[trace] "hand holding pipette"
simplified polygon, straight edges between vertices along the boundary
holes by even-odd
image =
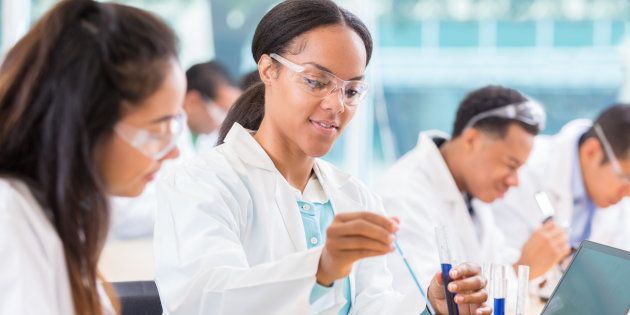
[[[329,286],[336,280],[348,276],[352,268],[353,263],[363,258],[388,254],[394,250],[394,234],[398,229],[398,221],[372,212],[350,212],[337,214],[326,232],[326,242],[322,251],[316,276],[317,282],[322,285]]]

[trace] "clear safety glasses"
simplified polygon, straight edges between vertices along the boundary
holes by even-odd
[[[516,104],[511,104],[477,114],[471,118],[471,119],[466,125],[464,129],[467,129],[472,127],[481,120],[492,117],[496,117],[517,120],[534,127],[538,127],[539,131],[545,129],[546,117],[544,109],[540,104],[532,100],[528,100],[524,102]]]
[[[630,175],[624,173],[618,160],[614,152],[601,127],[599,124],[595,124],[594,127],[595,132],[601,143],[603,147],[604,151],[610,162],[614,172],[622,178],[626,183],[630,183]]]
[[[120,122],[115,126],[114,130],[118,136],[130,145],[138,150],[146,156],[155,160],[160,160],[175,148],[177,139],[183,131],[186,123],[186,115],[182,112],[171,118],[166,121],[160,123],[159,131],[151,131]]]
[[[349,107],[357,107],[367,94],[368,88],[367,83],[358,80],[344,81],[331,73],[320,69],[310,64],[304,65],[295,64],[279,55],[273,53],[269,56],[276,60],[296,74],[291,79],[306,92],[314,96],[323,98],[331,94],[340,89],[342,96],[342,102]]]

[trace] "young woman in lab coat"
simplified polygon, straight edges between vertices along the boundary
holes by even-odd
[[[400,296],[392,290],[384,255],[393,251],[392,241],[398,228],[398,220],[384,216],[381,202],[354,178],[317,158],[327,153],[353,116],[368,87],[363,80],[372,49],[372,40],[364,24],[351,13],[326,0],[289,0],[279,4],[263,17],[255,32],[252,48],[262,82],[248,89],[229,113],[219,139],[224,143],[205,156],[183,163],[166,175],[158,184],[158,209],[155,232],[156,280],[164,308],[169,314],[390,314]],[[461,295],[476,309],[485,301],[484,282],[477,268],[463,264],[456,273]],[[441,314],[446,311],[441,285],[435,280],[432,304]],[[489,314],[488,308],[479,308],[479,314]]]
[[[178,155],[173,143],[185,118],[179,115],[185,91],[185,77],[177,62],[176,36],[165,24],[146,12],[126,6],[88,1],[62,1],[42,18],[8,53],[0,69],[0,258],[0,314],[116,314],[116,300],[100,279],[96,266],[107,234],[110,214],[108,195],[133,196],[140,194],[165,159]]]

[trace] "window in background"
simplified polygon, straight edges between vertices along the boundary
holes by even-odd
[[[499,84],[518,89],[542,102],[548,111],[549,122],[545,133],[555,133],[568,121],[575,118],[592,118],[602,109],[624,95],[630,96],[630,80],[625,79],[624,58],[618,47],[630,33],[630,2],[614,0],[580,0],[562,1],[528,0],[385,0],[376,1],[345,0],[336,2],[360,16],[368,25],[375,39],[375,53],[368,69],[368,80],[371,92],[345,134],[325,158],[360,177],[369,183],[397,158],[415,146],[419,130],[438,129],[449,132],[458,103],[469,91],[488,84]],[[120,2],[147,9],[162,17],[174,28],[181,39],[181,58],[184,67],[215,57],[227,66],[235,77],[256,68],[250,52],[251,40],[258,21],[279,0],[125,0]],[[50,0],[32,0],[32,18],[37,18],[56,1]],[[625,54],[630,55],[630,46]],[[623,90],[624,82],[629,86]]]
[[[375,126],[374,149],[385,149],[379,145],[389,141],[378,134],[381,129],[391,129],[395,152],[375,154],[375,165],[387,166],[394,161],[378,158],[389,156],[400,156],[415,146],[418,131],[437,128],[449,133],[457,105],[468,91],[489,84],[499,84],[518,89],[544,103],[548,112],[549,122],[545,133],[555,133],[568,121],[575,118],[592,118],[606,106],[616,101],[624,78],[623,59],[618,47],[630,29],[627,18],[630,14],[629,2],[610,0],[541,1],[429,0],[390,0],[378,14],[378,29],[380,57],[378,64],[381,72],[389,126]],[[383,121],[375,117],[375,124]]]
[[[211,20],[211,8],[209,0],[120,0],[115,2],[133,6],[149,11],[163,18],[176,32],[180,40],[180,60],[184,69],[195,63],[208,61],[214,57],[213,32]],[[57,2],[56,0],[32,0],[31,21],[35,21],[39,18]]]

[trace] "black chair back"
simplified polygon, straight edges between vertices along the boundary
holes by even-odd
[[[116,282],[112,283],[113,286],[118,295],[121,306],[122,315],[162,315],[162,308],[157,288],[154,281],[133,281],[131,282]]]

